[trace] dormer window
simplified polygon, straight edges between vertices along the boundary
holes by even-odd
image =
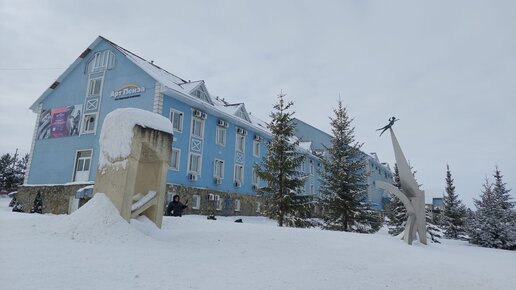
[[[98,52],[97,51],[93,57],[88,64],[87,69],[88,74],[99,72],[109,69],[113,68],[115,64],[115,56],[111,51],[107,50],[104,51]]]
[[[190,94],[201,100],[208,103],[213,104],[209,95],[204,85],[200,85],[200,86]]]

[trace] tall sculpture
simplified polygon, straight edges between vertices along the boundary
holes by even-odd
[[[397,119],[393,117],[389,119],[390,123],[386,126],[377,130],[383,130],[382,133],[388,130],[390,131],[395,157],[399,173],[400,183],[400,189],[391,184],[385,182],[379,181],[376,183],[378,187],[386,190],[400,199],[406,208],[408,217],[405,227],[403,238],[410,246],[416,237],[418,237],[420,242],[427,245],[426,228],[425,201],[425,195],[424,191],[420,190],[408,163],[403,153],[392,128],[392,126]]]
[[[100,192],[105,193],[118,210],[121,216],[128,221],[139,216],[144,215],[161,228],[163,216],[166,190],[166,177],[168,170],[171,153],[172,135],[172,125],[169,120],[162,116],[153,113],[132,108],[125,108],[116,110],[107,115],[102,128],[100,140],[100,148],[101,154],[94,189],[95,193]]]

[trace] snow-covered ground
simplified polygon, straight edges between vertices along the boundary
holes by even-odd
[[[444,240],[442,244],[408,246],[401,241],[382,232],[372,235],[325,231],[314,229],[278,228],[273,221],[258,217],[242,217],[243,223],[234,223],[235,217],[219,217],[215,222],[201,216],[165,217],[162,230],[155,228],[148,220],[141,218],[128,224],[121,218],[105,196],[97,195],[94,199],[71,215],[41,215],[10,212],[7,198],[0,198],[0,289],[274,289],[516,289],[516,252],[481,248],[462,242]]]

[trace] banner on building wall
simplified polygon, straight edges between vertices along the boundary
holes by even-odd
[[[40,117],[38,124],[37,135],[37,140],[52,138],[56,138],[79,135],[79,127],[81,116],[81,111],[82,105],[75,105],[71,106],[54,108],[42,111]]]

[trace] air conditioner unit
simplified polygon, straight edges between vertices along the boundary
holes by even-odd
[[[227,128],[228,127],[228,123],[226,121],[222,120],[219,119],[218,122],[218,126],[225,127]]]
[[[194,116],[199,118],[206,119],[207,117],[206,113],[203,112],[199,110],[194,110],[193,113]]]
[[[222,184],[222,178],[215,178],[215,184],[220,185]]]
[[[255,141],[262,141],[262,137],[258,135],[255,135],[254,138]]]
[[[237,128],[237,133],[241,135],[245,135],[243,136],[247,135],[247,131],[246,130],[241,128]]]
[[[239,181],[235,181],[235,187],[240,187],[241,186],[241,182]]]
[[[196,181],[198,179],[198,175],[191,173],[190,173],[188,177],[189,177],[189,180],[194,181]]]

